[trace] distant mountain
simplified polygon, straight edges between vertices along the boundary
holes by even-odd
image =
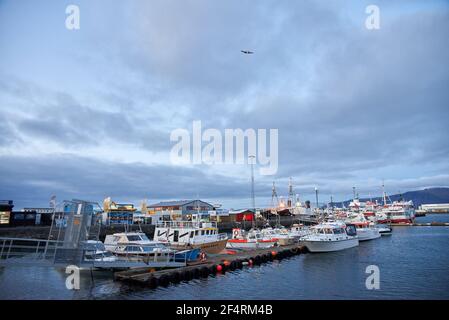
[[[428,204],[449,203],[449,188],[426,188],[428,189],[413,191],[409,191],[402,194],[388,195],[389,199],[386,199],[393,201],[400,200],[401,196],[406,201],[412,200],[416,208],[423,204]],[[381,202],[383,201],[382,197],[378,197],[374,198],[361,198],[360,201],[367,201],[369,200]],[[347,207],[351,200],[353,199],[335,204],[340,207],[342,203]]]

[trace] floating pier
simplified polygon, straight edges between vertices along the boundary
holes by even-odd
[[[413,226],[449,226],[449,223],[441,222],[432,222],[428,223],[414,223]]]
[[[238,251],[234,254],[221,254],[209,257],[207,261],[191,263],[184,267],[172,269],[168,269],[156,271],[150,268],[142,268],[116,272],[113,279],[134,284],[155,288],[159,286],[168,286],[170,283],[175,284],[184,281],[188,281],[199,278],[205,278],[212,275],[243,268],[245,266],[253,266],[275,260],[280,260],[307,252],[306,247],[298,244],[283,246],[266,249],[262,249]]]

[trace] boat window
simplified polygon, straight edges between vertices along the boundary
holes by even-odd
[[[191,231],[190,234],[190,238],[193,238],[194,236],[194,231]]]
[[[140,241],[143,240],[139,237],[141,236],[136,235],[128,235],[127,237],[129,242],[130,241]]]
[[[201,235],[204,235],[205,233],[205,231],[203,230],[201,230]]]
[[[195,230],[195,234],[196,236],[200,233],[199,232],[198,230]]]
[[[140,252],[141,250],[142,249],[138,246],[127,246],[126,249],[127,252]]]

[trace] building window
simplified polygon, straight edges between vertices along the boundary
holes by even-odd
[[[10,220],[10,212],[0,212],[0,225],[2,225],[9,224]]]

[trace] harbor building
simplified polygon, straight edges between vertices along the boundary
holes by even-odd
[[[26,211],[25,210],[19,211],[13,211],[14,204],[12,200],[0,200],[0,227],[5,227],[28,226],[32,226],[41,224],[41,215],[34,210],[30,210]]]
[[[123,224],[127,224],[129,225],[134,223],[134,215],[137,210],[133,204],[125,203],[116,203],[109,198],[106,198],[103,203],[103,207],[102,222],[107,225]]]
[[[214,206],[206,202],[199,200],[177,200],[175,201],[164,201],[160,202],[147,206],[148,214],[152,215],[165,216],[169,216],[171,220],[191,220],[193,215],[200,213],[202,215],[209,215],[209,212],[214,210]]]
[[[240,210],[230,210],[225,212],[221,212],[217,214],[217,222],[246,222],[246,221],[250,222],[255,220],[255,215],[253,210],[247,209],[242,209]]]
[[[449,211],[449,203],[442,203],[440,204],[422,204],[420,207],[420,209],[425,211],[427,213],[448,213]]]
[[[9,226],[10,222],[10,219],[13,207],[14,207],[13,201],[11,200],[0,200],[0,227],[2,227]]]

